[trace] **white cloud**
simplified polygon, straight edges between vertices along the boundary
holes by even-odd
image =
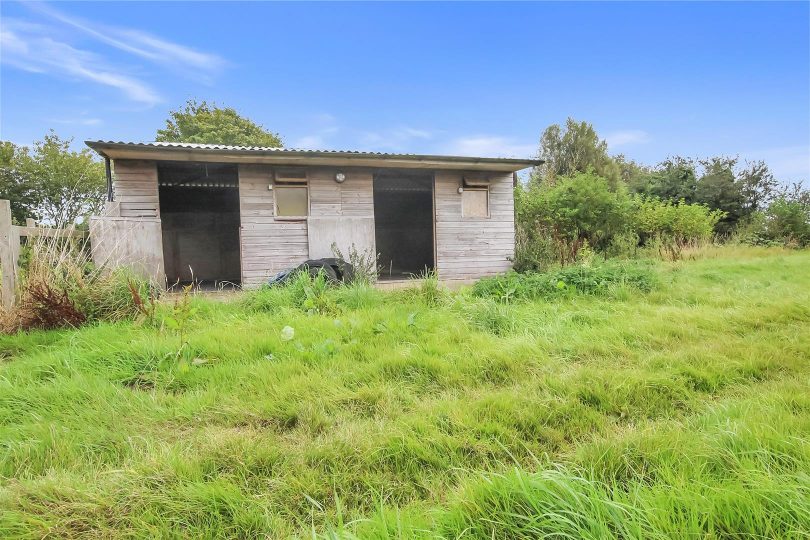
[[[293,144],[292,143],[292,148],[307,149],[323,149],[326,145],[323,135],[306,135],[295,140]]]
[[[740,157],[744,160],[751,161],[761,160],[765,162],[778,181],[785,182],[805,181],[810,183],[810,146],[792,146],[764,149],[741,153]]]
[[[508,137],[484,135],[462,137],[451,142],[447,148],[448,153],[453,154],[471,156],[491,157],[524,158],[530,157],[536,155],[537,151],[537,147],[532,144],[525,144]]]
[[[50,119],[50,122],[57,123],[57,124],[74,125],[90,126],[99,125],[103,123],[102,119],[96,118],[83,118],[72,118]]]
[[[139,30],[101,25],[62,13],[43,3],[29,3],[27,7],[84,33],[94,39],[105,44],[156,63],[167,65],[183,69],[190,73],[202,74],[206,78],[222,69],[226,64],[225,60],[218,55],[204,52],[176,43],[161,38]]]
[[[425,129],[416,128],[409,126],[401,126],[380,131],[367,131],[347,128],[340,125],[336,116],[328,113],[320,113],[307,116],[306,123],[310,125],[308,131],[294,140],[292,144],[293,148],[350,149],[358,149],[372,151],[398,152],[413,151],[412,145],[416,142],[433,138],[433,132]]]
[[[53,39],[44,33],[46,29],[24,23],[19,25],[15,20],[4,19],[0,28],[0,46],[3,52],[0,61],[20,69],[35,73],[60,75],[64,77],[88,81],[117,89],[133,101],[149,105],[153,105],[161,101],[160,96],[150,85],[131,76],[105,65],[103,59],[94,53],[75,48],[65,43]]]
[[[622,130],[608,133],[605,138],[609,148],[637,144],[643,144],[650,141],[650,137],[648,133],[642,130],[632,129],[630,130]]]

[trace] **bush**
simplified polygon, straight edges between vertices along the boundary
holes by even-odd
[[[768,237],[774,240],[780,241],[786,245],[792,245],[803,247],[810,245],[810,208],[797,200],[790,200],[784,196],[773,201],[766,210],[766,229]]]
[[[587,245],[599,251],[607,247],[613,237],[627,229],[629,198],[623,190],[612,191],[606,179],[590,171],[560,178],[555,185],[533,183],[527,190],[519,186],[516,191],[518,242],[516,249],[515,266],[517,270],[538,270],[554,262],[569,264],[576,261],[580,250]]]
[[[28,248],[24,263],[19,271],[19,283],[14,306],[0,314],[0,328],[6,333],[37,328],[47,329],[69,326],[78,326],[87,322],[103,320],[113,321],[133,317],[142,312],[143,298],[151,298],[155,291],[146,280],[136,276],[126,268],[110,269],[93,265],[87,243],[69,239],[40,237]]]
[[[753,213],[746,221],[740,223],[735,232],[735,239],[743,244],[768,246],[779,245],[794,247],[805,247],[810,245],[810,206],[801,200],[781,196],[772,201],[766,210]]]
[[[629,217],[633,231],[637,234],[641,243],[657,245],[665,258],[677,259],[685,246],[705,242],[711,238],[715,227],[725,213],[721,211],[713,210],[699,204],[688,204],[683,201],[675,203],[654,198],[635,197],[632,202]]]
[[[477,297],[492,298],[505,303],[519,300],[550,299],[576,294],[600,295],[608,293],[618,287],[627,287],[644,292],[651,291],[657,282],[656,275],[650,265],[637,262],[633,263],[608,263],[592,266],[577,265],[565,267],[555,271],[544,273],[524,273],[510,272],[505,275],[482,279],[473,285],[472,294]]]

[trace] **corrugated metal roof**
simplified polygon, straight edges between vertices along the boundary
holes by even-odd
[[[281,156],[287,155],[301,157],[324,157],[367,158],[415,161],[471,162],[487,163],[492,164],[500,163],[514,165],[519,164],[526,167],[542,164],[542,160],[531,158],[516,158],[428,155],[408,153],[393,153],[351,150],[310,149],[228,145],[179,142],[138,142],[89,140],[84,143],[101,154],[106,156],[108,150],[150,150],[184,150],[199,151],[203,153],[227,152],[241,155],[252,154],[268,156],[276,155]]]

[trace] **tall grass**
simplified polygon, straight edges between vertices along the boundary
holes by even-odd
[[[240,301],[223,303],[190,298],[194,310],[183,336],[188,362],[174,361],[179,339],[171,327],[119,321],[0,337],[0,538],[154,537],[509,538],[802,538],[808,535],[810,448],[810,284],[809,253],[736,249],[644,268],[655,276],[651,289],[628,288],[629,294],[576,292],[505,303],[494,297],[426,289],[388,293],[358,285],[320,290],[329,310],[311,309],[304,283],[243,294]],[[169,307],[158,306],[158,321]]]
[[[134,317],[139,312],[136,300],[139,296],[148,297],[151,293],[149,283],[125,268],[112,269],[94,265],[90,254],[89,245],[86,240],[39,236],[27,247],[15,294],[15,306],[0,313],[0,330],[7,333],[35,328],[55,328],[63,326],[78,326],[84,323],[103,320],[113,321]]]

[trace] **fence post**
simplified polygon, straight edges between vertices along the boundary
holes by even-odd
[[[8,200],[0,200],[0,278],[2,282],[0,288],[0,301],[5,308],[11,307],[14,299],[15,281],[16,270],[14,262],[12,241],[19,243],[19,236],[16,235],[12,225],[10,203]]]

